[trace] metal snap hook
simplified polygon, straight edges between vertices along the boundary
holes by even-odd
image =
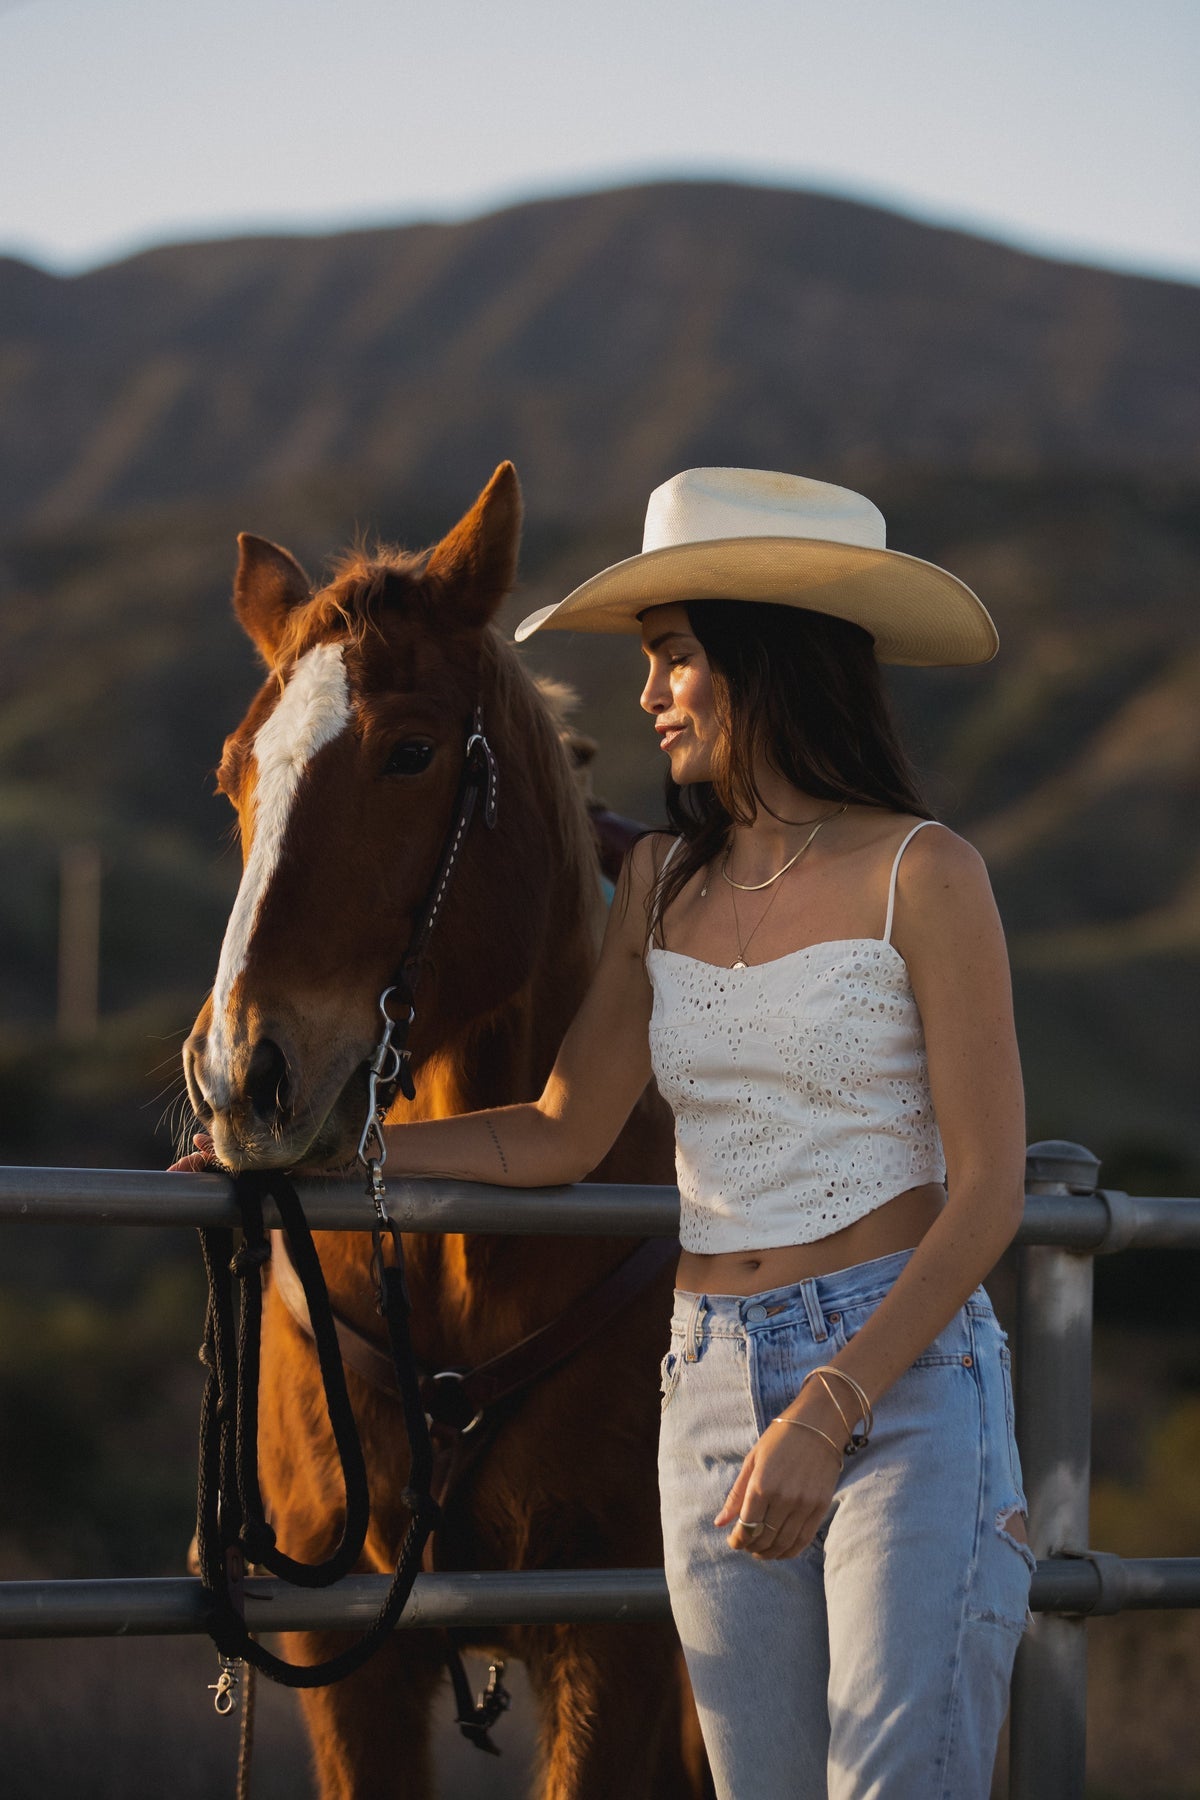
[[[237,1704],[237,1687],[240,1677],[240,1663],[233,1659],[220,1657],[220,1673],[217,1683],[208,1684],[210,1691],[214,1692],[214,1710],[220,1716],[226,1716],[234,1710]]]

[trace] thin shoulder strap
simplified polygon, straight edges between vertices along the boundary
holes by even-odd
[[[882,941],[890,944],[893,922],[898,870],[901,859],[907,846],[915,835],[928,824],[936,822],[932,820],[922,820],[912,828],[900,845],[896,853],[891,870],[886,919]]]
[[[662,882],[671,859],[684,841],[683,836],[677,836],[670,845],[659,868],[655,884],[655,906],[659,906],[659,897],[661,893]],[[656,943],[661,947],[663,938],[661,915],[656,922],[654,934]]]
[[[677,849],[683,844],[684,839],[681,835],[673,840],[664,857],[658,873],[658,878],[660,882]]]

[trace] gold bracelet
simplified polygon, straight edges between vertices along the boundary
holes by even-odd
[[[831,1375],[840,1377],[851,1389],[860,1407],[864,1428],[861,1433],[851,1432],[846,1447],[847,1454],[854,1454],[867,1446],[874,1426],[874,1415],[870,1400],[858,1382],[846,1372],[834,1365],[822,1365],[808,1373],[801,1384],[801,1393],[809,1380]]]
[[[874,1421],[871,1403],[865,1391],[857,1381],[844,1370],[836,1365],[821,1365],[805,1377],[805,1381],[819,1375],[833,1375],[844,1381],[852,1390],[859,1404],[867,1433],[873,1429]]]
[[[771,1422],[778,1422],[808,1430],[821,1437],[830,1447],[839,1458],[839,1472],[844,1466],[844,1455],[835,1441],[821,1429],[805,1421],[788,1417],[784,1415],[775,1415]]]
[[[847,1417],[841,1404],[829,1383],[822,1369],[814,1372],[838,1413],[842,1423],[848,1439],[853,1436],[853,1428],[851,1420]]]

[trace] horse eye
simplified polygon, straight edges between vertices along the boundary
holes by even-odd
[[[428,766],[432,757],[434,745],[420,740],[407,740],[394,746],[383,768],[383,775],[413,776],[422,773]]]

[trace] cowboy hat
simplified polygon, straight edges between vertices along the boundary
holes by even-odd
[[[848,489],[801,476],[759,470],[702,468],[681,472],[654,490],[648,503],[642,552],[602,570],[560,601],[529,614],[515,629],[518,643],[544,628],[612,633],[639,631],[638,614],[648,607],[703,598],[773,602],[829,614],[857,623],[871,633],[879,662],[915,665],[970,664],[989,660],[998,651],[998,633],[984,606],[965,584],[934,564],[885,547],[885,518],[867,498]]]

